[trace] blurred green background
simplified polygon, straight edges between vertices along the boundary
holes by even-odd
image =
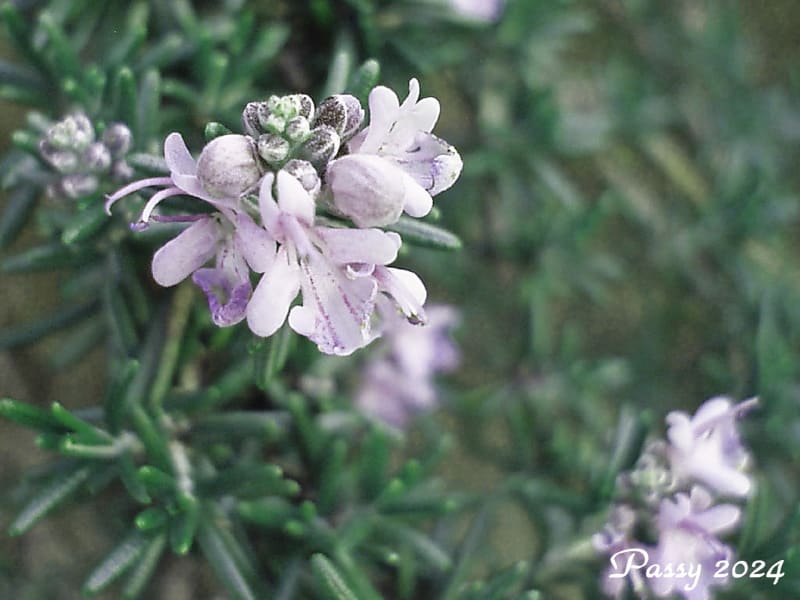
[[[423,95],[437,96],[443,105],[437,134],[459,147],[466,165],[460,183],[437,198],[442,224],[463,238],[463,250],[454,253],[415,248],[402,260],[426,281],[431,301],[456,304],[464,315],[457,337],[463,349],[463,367],[445,383],[443,410],[430,417],[458,440],[453,458],[444,464],[442,476],[473,489],[487,488],[506,477],[536,477],[570,490],[576,506],[542,505],[535,496],[499,511],[484,559],[488,568],[540,555],[545,545],[530,525],[544,518],[552,539],[577,537],[592,530],[584,515],[600,512],[620,414],[636,415],[658,435],[668,410],[691,410],[711,395],[762,396],[763,406],[744,427],[773,511],[762,518],[766,536],[797,503],[800,450],[800,291],[798,169],[800,134],[800,4],[791,0],[602,0],[562,1],[510,0],[498,23],[467,22],[428,2],[251,3],[262,20],[287,22],[291,36],[276,70],[282,85],[319,96],[338,17],[325,6],[356,15],[348,25],[361,59],[376,57],[383,67],[382,82],[403,94],[410,76],[420,77]],[[0,598],[76,598],[88,565],[111,544],[124,519],[111,495],[40,525],[21,539],[0,538]],[[68,370],[52,369],[62,333],[42,342],[0,353],[0,394],[44,405],[55,400],[74,408],[91,402],[102,393],[102,346]],[[44,315],[58,304],[59,274],[1,275],[0,328]],[[0,420],[0,530],[11,521],[20,474],[43,461],[29,434]],[[153,593],[156,598],[214,598],[210,576],[187,558],[170,562]],[[3,145],[24,122],[24,111],[6,102],[0,108]],[[34,222],[8,251],[31,246],[38,235]],[[567,583],[554,592],[564,598],[597,597]],[[195,115],[196,121],[234,119],[234,113]],[[755,592],[733,590],[726,597],[751,598]]]

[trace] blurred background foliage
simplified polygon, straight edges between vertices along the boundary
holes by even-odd
[[[398,456],[425,456],[443,428],[453,445],[436,469],[445,482],[469,492],[493,491],[490,499],[457,512],[438,541],[463,548],[446,583],[432,575],[411,597],[518,597],[486,594],[500,579],[490,579],[471,590],[455,585],[496,572],[552,598],[595,598],[600,562],[571,560],[570,541],[584,540],[601,525],[617,472],[633,463],[646,432],[662,435],[663,414],[675,409],[692,410],[710,395],[761,396],[762,406],[744,424],[761,483],[739,543],[742,558],[788,557],[788,575],[775,589],[743,579],[721,598],[786,598],[800,595],[796,520],[800,474],[800,263],[798,186],[800,5],[790,0],[573,0],[508,0],[498,22],[472,21],[436,0],[373,0],[108,2],[27,0],[4,5],[7,57],[0,70],[4,129],[19,151],[36,139],[36,124],[23,115],[31,108],[56,120],[77,104],[98,122],[124,119],[134,131],[135,151],[159,153],[164,133],[178,129],[197,150],[205,122],[217,121],[237,131],[242,105],[273,93],[304,92],[318,100],[342,87],[346,74],[370,57],[381,63],[380,82],[402,92],[410,76],[420,77],[423,95],[437,96],[444,107],[437,133],[460,149],[466,168],[457,186],[438,197],[439,224],[460,235],[464,248],[457,252],[413,247],[402,259],[426,281],[431,301],[456,304],[464,314],[457,338],[463,350],[463,367],[444,384],[442,409],[417,421]],[[28,160],[15,150],[3,165],[4,205],[19,204],[21,217],[3,230],[1,394],[44,406],[57,401],[71,408],[92,404],[103,395],[106,325],[87,325],[85,313],[66,318],[55,336],[21,335],[35,321],[82,297],[66,288],[73,270],[19,274],[13,258],[61,228],[67,216],[26,218],[40,199],[20,199],[12,168]],[[88,569],[116,541],[133,514],[112,489],[19,538],[0,540],[0,597],[19,598],[76,598]],[[1,421],[0,524],[5,530],[21,504],[20,473],[41,469],[46,455],[30,453],[31,435]],[[151,591],[158,598],[224,597],[199,559],[168,559]],[[347,361],[315,360],[309,351],[295,355],[287,369],[298,376],[335,377],[344,402],[357,373]],[[147,252],[135,259],[137,242],[126,238],[122,265],[135,265],[146,279]],[[21,22],[36,29],[29,53],[19,41]],[[246,332],[230,333],[245,346]]]

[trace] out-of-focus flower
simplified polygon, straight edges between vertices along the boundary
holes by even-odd
[[[270,336],[288,319],[292,329],[314,341],[322,352],[346,356],[374,339],[370,326],[379,285],[372,275],[375,265],[387,265],[394,260],[401,243],[399,235],[374,229],[349,229],[314,226],[314,203],[312,197],[299,181],[285,171],[279,171],[276,178],[271,172],[263,178],[259,199],[262,223],[271,236],[281,244],[274,260],[259,282],[247,308],[248,325],[257,335]],[[303,304],[289,311],[291,302],[302,289]],[[277,199],[273,193],[273,183],[276,187]]]
[[[450,7],[458,14],[470,20],[486,22],[493,22],[499,20],[504,8],[505,0],[449,0]]]
[[[463,165],[455,148],[431,133],[440,113],[439,101],[434,98],[419,99],[419,84],[415,78],[409,81],[409,93],[402,105],[393,90],[382,86],[374,88],[369,96],[370,124],[348,143],[349,154],[329,162],[327,169],[327,176],[336,209],[360,227],[384,226],[395,222],[403,211],[414,217],[424,217],[432,208],[432,196],[450,187],[459,176]]]
[[[217,195],[218,189],[213,193],[203,187],[198,169],[198,163],[193,159],[180,134],[172,133],[167,136],[164,145],[164,157],[171,176],[146,178],[130,183],[106,198],[106,210],[109,214],[112,205],[120,199],[146,187],[165,186],[165,188],[155,193],[147,202],[136,226],[142,228],[147,226],[154,210],[160,202],[169,197],[179,195],[187,195],[202,199],[221,211],[233,209],[239,206],[238,194],[222,197]],[[201,177],[206,180],[213,180],[216,178],[210,174],[206,174]],[[251,186],[254,184],[248,172],[248,177],[246,183]],[[217,161],[209,159],[215,169],[219,166]],[[246,187],[244,180],[240,185],[234,186],[238,189]],[[214,154],[222,153],[222,149],[218,147]],[[240,150],[240,143],[235,143],[236,148]]]
[[[39,144],[40,155],[59,175],[57,181],[48,187],[49,196],[76,199],[97,192],[104,177],[114,181],[124,180],[132,176],[132,170],[124,159],[130,149],[132,138],[130,130],[123,123],[111,123],[104,131],[100,140],[96,139],[95,129],[90,119],[84,113],[74,113],[66,117],[49,128]]]
[[[602,587],[607,596],[624,597],[627,580],[639,597],[671,597],[678,593],[688,600],[708,600],[711,586],[725,586],[727,579],[714,576],[718,560],[731,560],[734,551],[717,538],[739,526],[742,510],[736,505],[717,502],[720,496],[746,496],[752,488],[751,480],[742,470],[750,458],[740,441],[735,420],[758,403],[754,398],[734,406],[728,398],[714,397],[702,404],[693,416],[676,411],[667,415],[669,443],[655,439],[648,443],[634,470],[619,475],[616,500],[609,522],[601,533],[594,536],[593,541],[598,551],[609,556],[611,567],[604,572]],[[652,543],[645,543],[633,538],[639,533]]]
[[[382,333],[384,353],[378,352],[366,366],[360,388],[356,396],[356,404],[365,414],[398,428],[402,428],[412,415],[435,405],[438,397],[434,377],[437,373],[453,371],[458,365],[460,356],[457,348],[448,333],[458,323],[458,313],[450,306],[435,306],[428,309],[426,325],[412,324],[392,307],[382,305],[383,326]]]
[[[734,551],[716,537],[737,527],[740,521],[741,509],[731,504],[714,504],[711,495],[700,486],[694,486],[689,494],[679,493],[673,498],[664,499],[661,503],[657,518],[658,544],[650,554],[650,562],[664,567],[671,566],[671,575],[665,568],[659,577],[648,578],[648,585],[657,597],[666,597],[674,593],[682,594],[686,600],[704,600],[710,597],[709,587],[724,586],[728,578],[715,578],[716,565],[719,560],[730,560]],[[700,567],[691,574],[688,569],[680,572],[679,565]]]
[[[710,399],[700,406],[693,417],[678,411],[670,413],[667,417],[669,428],[667,434],[670,444],[668,452],[673,473],[678,479],[699,481],[722,495],[746,496],[751,488],[751,480],[744,471],[749,461],[749,456],[741,443],[736,425],[736,419],[757,404],[757,399],[753,398],[734,406],[728,398],[716,397]]]

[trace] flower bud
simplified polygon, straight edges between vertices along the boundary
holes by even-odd
[[[278,163],[286,159],[290,150],[289,143],[281,137],[273,134],[266,133],[259,136],[257,143],[258,154],[268,163]]]
[[[296,116],[287,122],[284,133],[285,137],[292,143],[301,143],[307,139],[310,133],[310,124],[307,118],[302,116]]]
[[[73,174],[63,178],[59,184],[60,191],[66,196],[72,199],[76,199],[94,193],[98,188],[99,183],[97,177],[93,175],[77,174]]]
[[[340,139],[337,133],[332,127],[326,125],[322,125],[312,130],[308,139],[304,144],[301,150],[301,156],[309,161],[316,167],[320,167],[326,164],[335,157],[339,150],[340,144]]]
[[[121,123],[112,123],[107,127],[102,136],[102,141],[108,149],[112,157],[116,159],[123,157],[129,152],[132,144],[132,134],[129,128],[125,125]]]
[[[84,171],[94,173],[101,173],[107,171],[111,165],[112,158],[108,148],[102,142],[94,142],[86,148],[82,156],[82,166]]]
[[[338,94],[330,97],[323,101],[316,113],[314,120],[315,127],[321,125],[331,126],[339,135],[342,141],[347,141],[357,132],[364,119],[364,110],[356,97],[346,94]]]
[[[46,135],[49,142],[57,149],[63,149],[82,150],[95,140],[94,129],[90,120],[83,113],[77,113],[68,116],[49,129]]]
[[[251,138],[242,135],[228,134],[214,139],[205,146],[198,160],[197,167],[197,176],[204,189],[210,194],[217,197],[235,197],[254,187],[261,178],[262,170],[257,157],[255,145]]]
[[[304,160],[292,159],[286,163],[283,169],[293,176],[300,182],[304,189],[314,197],[318,194],[321,184],[319,176],[316,170],[310,162]]]
[[[243,129],[246,134],[254,138],[258,138],[263,132],[260,125],[259,116],[260,113],[267,111],[266,102],[249,102],[245,107],[242,113],[241,120]]]
[[[326,179],[333,195],[333,204],[342,214],[348,217],[359,227],[363,228],[384,226],[397,222],[403,210],[405,199],[405,188],[402,175],[397,168],[378,156],[354,154],[342,157],[330,163],[327,170]]]
[[[71,150],[58,148],[51,143],[49,139],[45,138],[39,142],[39,151],[42,157],[56,170],[61,173],[73,173],[78,169],[79,161],[77,154]]]

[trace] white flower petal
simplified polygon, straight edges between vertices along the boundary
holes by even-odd
[[[353,229],[318,227],[314,231],[324,244],[325,248],[324,253],[329,259],[338,264],[355,263],[363,263],[375,265],[384,265],[389,264],[395,260],[401,244],[401,238],[395,233],[391,232],[387,233],[377,229]]]
[[[152,271],[155,281],[160,285],[167,287],[175,285],[190,275],[216,254],[217,246],[221,236],[221,231],[218,223],[215,219],[208,217],[194,223],[159,249],[155,254],[152,261]]]
[[[296,218],[303,224],[307,226],[313,225],[315,212],[314,200],[310,195],[303,187],[300,181],[285,171],[282,170],[277,173],[277,191],[278,197],[277,202],[282,212],[292,215]]]
[[[197,171],[197,166],[182,137],[179,133],[173,132],[166,137],[164,145],[164,154],[165,160],[170,171],[173,176],[176,174],[195,175]]]
[[[259,194],[259,208],[263,226],[280,242],[283,238],[280,231],[279,219],[280,215],[280,210],[273,196],[272,189],[274,178],[274,174],[270,172],[263,177],[260,187]]]
[[[403,209],[406,213],[413,217],[423,217],[429,213],[432,208],[433,202],[431,195],[410,176],[403,171],[404,194]]]
[[[258,273],[263,273],[271,266],[275,259],[276,251],[276,243],[266,230],[258,226],[247,214],[239,213],[236,218],[236,230],[235,237],[238,247],[251,269]]]
[[[247,307],[247,320],[249,328],[257,335],[264,337],[269,336],[276,332],[285,321],[291,303],[297,295],[300,287],[300,272],[296,264],[290,264],[285,250],[281,248],[278,252],[275,260],[269,269],[263,275],[253,294]]]
[[[382,86],[377,86],[371,91],[369,96],[370,122],[363,141],[360,145],[359,152],[372,154],[377,152],[389,133],[398,116],[400,105],[396,94],[389,88]]]

